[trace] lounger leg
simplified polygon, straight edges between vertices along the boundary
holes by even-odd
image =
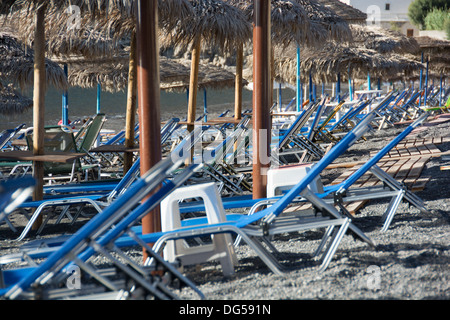
[[[396,190],[404,190],[405,194],[404,197],[408,202],[414,206],[423,213],[430,213],[425,207],[423,202],[421,199],[399,183],[399,182],[390,176],[376,165],[369,170],[374,174],[383,182],[387,184],[391,189]]]
[[[388,207],[386,211],[383,215],[382,220],[384,221],[384,225],[382,229],[380,230],[383,232],[387,231],[398,207],[402,200],[405,194],[405,190],[399,190],[398,195],[392,198]]]
[[[14,240],[19,241],[23,240],[28,233],[34,223],[41,213],[43,209],[43,206],[39,206],[33,214],[29,221],[22,232],[20,236],[16,239]]]
[[[341,226],[336,230],[335,231],[332,242],[331,242],[329,247],[325,252],[323,259],[323,261],[319,269],[319,272],[323,272],[328,266],[338,247],[350,224],[350,219],[346,218],[344,218],[344,220]]]
[[[319,255],[322,251],[325,246],[326,243],[329,238],[332,234],[335,226],[329,226],[325,232],[324,236],[322,238],[321,242],[316,250],[313,255],[315,257]]]
[[[336,208],[328,204],[322,199],[317,196],[312,192],[307,189],[300,194],[309,201],[323,212],[326,212],[338,219],[344,218],[336,209]],[[373,247],[375,246],[371,239],[361,230],[352,223],[350,223],[349,228],[351,231],[363,241]]]
[[[269,251],[265,249],[261,242],[260,243],[259,239],[254,238],[250,239],[251,238],[243,234],[242,238],[255,252],[258,256],[272,271],[273,272],[278,275],[284,275],[284,267],[278,263],[278,262]]]
[[[232,245],[233,244],[226,240],[230,238],[223,234],[213,236],[213,240],[215,248],[219,248],[224,251],[225,251],[219,259],[219,261],[222,267],[223,272],[225,276],[230,276],[235,274],[234,268],[237,261],[232,257],[235,257],[235,253]]]
[[[17,229],[16,229],[8,218],[9,217],[5,217],[3,218],[5,222],[8,226],[14,233],[17,232]]]
[[[36,234],[40,234],[45,226],[47,224],[51,217],[52,213],[48,212],[46,217],[45,219],[40,226],[37,231]]]
[[[73,221],[73,217],[68,213],[69,208],[70,208],[69,206],[65,206],[60,214],[57,219],[55,223],[55,224],[59,224],[65,215],[67,215],[68,218]]]

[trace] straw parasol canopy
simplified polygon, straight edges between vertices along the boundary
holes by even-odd
[[[429,69],[431,72],[435,72],[435,73],[444,75],[449,73],[450,71],[450,56],[445,54],[439,53],[435,53],[437,54],[430,54],[424,55],[425,63],[427,58],[429,61]],[[418,62],[420,62],[422,58],[421,56],[417,55],[407,55],[407,58],[412,59]]]
[[[114,63],[96,63],[74,64],[69,64],[68,81],[71,86],[77,86],[83,88],[95,88],[100,83],[102,87],[102,90],[113,93],[125,90],[128,82],[128,65],[118,62]]]
[[[272,42],[281,45],[289,45],[293,40],[299,44],[304,43],[314,46],[319,44],[320,39],[326,36],[326,30],[320,26],[310,23],[309,16],[302,6],[300,6],[295,0],[271,0],[271,20]],[[253,1],[247,0],[228,0],[227,2],[239,8],[243,11],[250,22],[254,21],[253,20],[254,5]]]
[[[231,88],[235,86],[235,74],[219,66],[215,65],[211,63],[204,62],[199,65],[199,72],[198,89],[220,89]],[[168,91],[181,92],[185,91],[189,86],[189,81],[174,81],[170,82],[166,81],[161,83],[161,89]],[[184,68],[188,68],[192,61],[184,59],[176,61],[186,67]],[[245,85],[249,82],[244,81],[243,85]]]
[[[28,110],[33,106],[33,100],[29,98],[22,95],[13,89],[12,85],[4,86],[0,81],[0,114],[9,116],[10,115],[23,113]]]
[[[403,81],[420,81],[421,77],[419,72],[415,72],[413,73],[408,75],[402,74],[393,75],[386,78],[386,80],[388,80],[392,82]],[[442,74],[438,72],[430,71],[428,77],[429,79],[433,79],[440,80],[442,76],[442,78],[448,78],[447,74]]]
[[[354,41],[354,45],[361,45],[368,49],[372,49],[381,53],[401,53],[399,54],[409,53],[413,54],[417,53],[420,49],[418,42],[412,37],[408,37],[396,31],[375,26],[351,25],[350,27],[352,31]]]
[[[231,51],[238,45],[247,41],[252,36],[252,26],[241,10],[224,1],[216,0],[188,0],[193,8],[193,14],[178,23],[167,35],[161,42],[162,47],[168,47],[174,44],[178,44],[182,47],[187,49],[194,44],[196,38],[201,38],[203,47],[204,48],[216,47],[225,51]]]
[[[46,46],[47,55],[61,57],[73,55],[80,55],[87,58],[109,57],[114,55],[130,42],[129,37],[136,28],[134,13],[136,1],[70,0],[53,1],[47,6],[45,18]],[[17,5],[15,9],[11,11],[5,19],[7,24],[11,25],[19,36],[20,41],[29,45],[33,43],[34,35],[33,12],[36,8],[38,1],[32,1],[27,5]],[[192,8],[187,0],[159,0],[158,4],[159,14],[159,24],[162,34],[187,17],[192,14]],[[69,4],[80,6],[80,21],[72,21],[73,14],[68,9]]]
[[[415,39],[418,43],[420,47],[420,50],[425,54],[430,55],[441,54],[445,54],[449,55],[450,53],[450,41],[441,39],[433,38],[426,36],[423,36],[419,37],[415,37]]]
[[[367,14],[357,9],[338,0],[317,0],[320,4],[330,9],[343,19],[350,24],[356,24],[365,25],[367,18]]]
[[[69,65],[68,81],[71,86],[77,86],[83,88],[95,88],[100,82],[103,90],[113,93],[126,90],[128,86],[128,79],[129,65],[126,61],[113,63],[107,62],[87,60],[86,62],[79,61]],[[163,89],[173,84],[186,83],[189,79],[190,70],[186,65],[160,55],[160,82]]]
[[[20,44],[18,40],[9,34],[1,32],[0,35],[0,55],[2,58],[0,62],[0,77],[5,79],[24,90],[29,87],[33,86],[34,72],[34,50]],[[65,89],[68,85],[63,69],[56,63],[46,58],[45,63],[47,84],[59,89]]]
[[[297,2],[306,10],[309,16],[311,23],[316,24],[316,28],[322,27],[326,29],[328,33],[328,36],[326,40],[332,39],[341,42],[352,41],[352,34],[348,23],[328,6],[323,5],[316,0],[294,0]]]
[[[344,76],[348,74],[348,69],[351,68],[352,76],[362,78],[366,77],[369,71],[375,77],[385,76],[402,72],[412,72],[423,67],[421,63],[404,58],[399,55],[383,55],[373,50],[360,47],[354,47],[328,42],[319,50],[315,50],[308,48],[304,51],[301,66],[303,73],[307,74],[311,73],[313,79],[316,83],[327,82],[336,82],[338,73]],[[287,50],[279,51],[275,63],[276,79],[282,82],[295,83],[296,79],[296,71],[295,48],[291,47]]]
[[[80,28],[68,28],[68,21],[69,17],[66,11],[60,12],[56,7],[51,7],[47,12],[45,23],[46,55],[60,58],[72,55],[82,56],[88,58],[108,57],[115,54],[116,50],[121,48],[119,39],[114,39],[105,32],[99,31],[97,26],[93,23],[88,15],[83,15],[80,22]],[[6,19],[5,23],[15,30],[15,34],[19,41],[31,47],[34,40],[34,31],[33,16],[26,8],[12,12]]]

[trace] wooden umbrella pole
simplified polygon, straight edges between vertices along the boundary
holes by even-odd
[[[192,50],[191,63],[190,80],[189,85],[188,108],[187,122],[188,122],[187,128],[190,133],[194,130],[194,124],[196,116],[196,110],[198,87],[198,83],[199,65],[201,45],[201,40],[200,36],[197,36],[194,41],[193,49]],[[194,154],[194,149],[191,149],[191,153],[190,157],[186,159],[186,165],[192,162]]]
[[[242,89],[243,83],[243,45],[242,43],[238,46],[236,54],[236,70],[235,93],[235,120],[240,120],[242,116],[242,93],[243,87]]]
[[[270,138],[270,105],[272,96],[271,91],[271,64],[270,55],[271,51],[270,26],[270,1],[266,0],[254,0],[254,14],[253,47],[254,68],[253,77],[254,86],[253,95],[253,199],[266,197],[267,171],[270,166],[269,146]]]
[[[138,80],[137,85],[140,129],[140,154],[141,174],[145,174],[149,170],[161,160],[160,108],[160,87],[159,66],[158,29],[158,0],[138,0],[136,17],[137,23],[136,41],[137,59],[137,74]],[[142,233],[146,234],[161,231],[160,210],[159,206],[142,219]],[[148,257],[144,249],[144,260]]]
[[[36,10],[34,49],[34,81],[33,104],[33,155],[39,155],[44,154],[44,125],[45,103],[46,80],[45,57],[45,27],[44,23],[46,4],[44,4]],[[37,161],[33,161],[33,175],[36,180],[36,184],[33,196],[33,201],[38,201],[43,199],[44,169],[43,162]],[[33,230],[37,230],[42,223],[42,217],[40,216],[33,225]]]
[[[134,31],[131,36],[131,41],[129,63],[128,83],[126,117],[125,144],[125,148],[133,148],[134,146],[135,133],[134,129],[135,125],[136,105],[136,92],[137,88],[136,81],[137,72],[136,67],[136,35]],[[124,157],[124,175],[131,168],[133,160],[133,153],[125,152]]]
[[[201,40],[200,36],[196,36],[192,51],[191,64],[191,68],[189,88],[188,109],[188,114],[187,119],[188,125],[187,127],[190,133],[193,131],[194,127],[193,123],[195,122],[196,114],[196,108],[198,88],[198,83],[199,65],[201,45]]]

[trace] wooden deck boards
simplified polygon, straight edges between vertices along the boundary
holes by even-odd
[[[443,153],[435,145],[450,142],[450,137],[418,138],[413,137],[400,142],[395,148],[379,161],[377,165],[384,171],[401,183],[407,186],[410,191],[415,192],[423,190],[427,183],[431,177],[426,176],[422,176],[423,169],[428,161],[433,157],[439,156]],[[369,172],[361,177],[354,185],[354,188],[381,185],[382,183],[376,176]],[[347,166],[343,165],[339,166],[347,168],[338,178],[331,182],[332,185],[341,183],[362,166],[365,162],[355,162]],[[353,215],[369,201],[358,201],[360,202],[346,203],[346,209]],[[311,208],[310,204],[294,205],[289,211],[294,211],[305,210]],[[376,152],[371,152],[370,156],[376,155]]]

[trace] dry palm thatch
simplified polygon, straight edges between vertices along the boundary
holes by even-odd
[[[105,34],[112,38],[121,40],[125,37],[128,38],[130,34],[136,31],[136,24],[135,15],[136,5],[135,1],[129,0],[116,1],[94,0],[90,1],[86,0],[77,0],[79,1],[90,2],[94,3],[88,6],[89,13],[84,20],[90,20],[90,27],[96,32]],[[160,36],[164,38],[164,34],[172,29],[182,21],[188,18],[194,14],[192,6],[188,0],[158,0],[158,21],[161,32]]]
[[[7,1],[2,5],[0,5],[1,12],[9,12],[18,9],[25,8],[33,10],[38,6],[42,5],[45,1],[50,7],[61,9],[59,10],[64,10],[71,5],[75,5],[88,12],[91,14],[108,14],[111,12],[118,10],[125,15],[133,15],[136,11],[136,1],[132,0],[18,0],[14,1]],[[159,11],[163,18],[181,14],[182,12],[187,13],[184,11],[189,9],[183,0],[158,0],[158,6],[160,7]]]
[[[69,64],[69,68],[68,81],[71,86],[77,86],[83,88],[95,88],[99,82],[104,90],[113,93],[126,90],[128,83],[128,77],[129,65],[125,61],[112,63],[101,60],[94,61],[92,60],[85,61],[79,60],[76,62]],[[160,81],[162,87],[169,86],[173,83],[177,84],[182,83],[186,83],[189,79],[189,75],[190,69],[184,65],[166,57],[160,57]]]
[[[46,7],[46,48],[49,55],[62,56],[71,54],[82,55],[86,57],[110,56],[115,55],[115,51],[125,44],[129,43],[129,36],[137,28],[134,15],[135,9],[135,1],[72,0],[51,1],[52,5]],[[34,13],[40,1],[30,1],[25,4],[16,0],[17,4],[7,17],[7,23],[12,24],[21,41],[30,45],[33,41],[34,33]],[[192,8],[187,0],[158,0],[159,24],[162,30],[169,30],[180,21],[192,14]],[[76,25],[72,19],[72,13],[67,8],[71,4],[80,6],[80,23]]]
[[[174,44],[178,44],[186,49],[195,42],[194,40],[198,38],[202,38],[202,43],[205,48],[214,46],[225,51],[232,51],[240,44],[250,39],[252,32],[252,27],[242,11],[228,3],[218,0],[189,0],[193,8],[193,14],[187,18],[179,22],[171,32],[162,40],[161,45],[168,47]]]
[[[68,79],[70,86],[77,86],[83,88],[95,88],[99,83],[102,85],[102,89],[112,93],[125,90],[127,86],[128,68],[126,64],[117,63],[113,64],[109,63],[87,63],[85,64],[74,64],[69,66]]]
[[[352,24],[358,24],[365,25],[367,18],[367,14],[338,0],[317,0],[319,3],[335,12],[339,16],[344,19],[347,23]]]
[[[355,44],[361,44],[366,48],[375,50],[381,53],[409,53],[413,54],[418,52],[420,49],[419,45],[413,37],[408,37],[396,31],[374,26],[351,25],[351,28]]]
[[[287,46],[294,41],[300,44],[305,44],[311,46],[319,45],[321,39],[326,38],[326,31],[323,27],[310,23],[308,14],[297,2],[289,0],[271,0],[271,12],[272,42],[281,45]],[[228,0],[229,3],[243,10],[249,21],[253,21],[254,6],[253,1],[247,0]]]
[[[62,57],[72,55],[78,55],[90,58],[107,57],[115,54],[117,49],[121,49],[122,43],[103,32],[96,30],[96,23],[90,20],[91,18],[87,15],[82,17],[81,21],[80,28],[68,28],[68,16],[65,12],[61,13],[57,8],[54,7],[47,10],[45,22],[46,52],[47,56]],[[23,9],[12,12],[7,18],[6,23],[12,28],[20,41],[28,46],[32,46],[34,39],[34,31],[35,27],[33,21],[34,17],[27,9]]]
[[[200,71],[205,75],[199,82],[199,88],[204,89],[202,88],[209,89],[218,89],[231,88],[235,86],[235,76],[233,73],[226,70],[220,67],[210,64],[204,64],[200,66]],[[248,84],[244,81],[243,85]]]
[[[4,33],[0,33],[0,55],[2,58],[0,61],[0,77],[4,78],[23,89],[33,86],[34,72],[34,54],[33,50],[22,45],[12,36]],[[48,59],[45,59],[47,84],[60,89],[66,89],[68,84],[62,68],[56,63]]]
[[[444,54],[449,55],[450,53],[450,41],[441,39],[433,38],[426,36],[423,36],[419,37],[415,37],[415,39],[418,43],[420,47],[420,51],[421,51],[425,54],[429,55]]]
[[[420,68],[422,64],[405,59],[397,55],[382,55],[375,51],[370,49],[340,45],[328,41],[321,50],[304,49],[301,67],[303,74],[311,74],[314,82],[318,83],[325,82],[336,82],[338,73],[344,76],[348,75],[348,70],[351,69],[351,75],[356,78],[358,77],[362,78],[366,77],[368,73],[375,77],[384,77],[390,74],[395,74],[401,72],[411,72]],[[276,68],[276,80],[284,82],[295,83],[296,79],[296,69],[295,48],[290,48],[279,53],[278,58],[275,63]]]
[[[430,54],[424,55],[424,61],[429,61],[429,70],[430,70],[439,74],[443,74],[444,75],[449,73],[450,71],[450,56],[446,54],[438,53],[436,54]],[[420,62],[422,58],[421,56],[415,55],[408,55],[407,57],[418,62]]]
[[[420,81],[421,77],[419,72],[413,72],[415,73],[407,74],[399,74],[390,76],[385,79],[393,82],[404,81]],[[438,72],[430,71],[428,77],[430,79],[435,79],[440,80],[441,76],[444,78],[448,78],[447,74],[442,74]],[[422,75],[422,82],[424,78],[424,75]]]
[[[10,115],[19,114],[23,113],[28,110],[33,106],[33,100],[29,98],[22,95],[13,89],[12,85],[4,86],[0,81],[0,114],[5,115]]]
[[[394,61],[402,71],[405,76],[409,76],[419,71],[425,67],[423,63],[420,62],[415,60],[412,55],[409,54],[403,55],[393,53],[388,55],[388,58]],[[388,78],[391,74],[395,74],[395,69],[393,70],[388,70],[388,72],[384,72]]]
[[[316,23],[326,29],[328,33],[328,39],[335,40],[341,42],[346,42],[352,40],[352,34],[349,26],[347,22],[330,8],[321,4],[316,0],[295,0],[306,10],[312,23]]]
[[[218,89],[231,88],[235,86],[235,75],[231,72],[226,70],[221,67],[214,65],[210,63],[201,63],[199,66],[199,74],[198,89]],[[161,88],[167,91],[182,92],[186,90],[189,86],[188,78],[185,80],[168,82],[168,81],[161,82]],[[192,61],[183,59],[178,61],[179,63],[183,65],[188,68]],[[245,80],[244,85],[248,84]]]

